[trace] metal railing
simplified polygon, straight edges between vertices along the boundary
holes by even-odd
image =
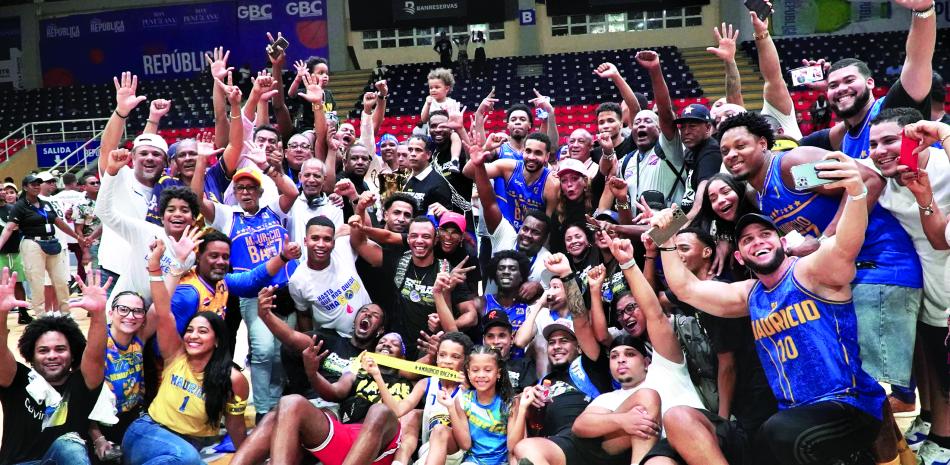
[[[82,146],[60,159],[53,168],[58,168],[62,171],[68,170],[70,166],[75,166],[79,164],[87,165],[91,159],[96,158],[86,152],[86,147],[94,140],[98,139],[104,130],[109,118],[88,118],[82,119],[30,122],[24,124],[0,140],[0,163],[6,161],[9,157],[31,145],[60,142],[77,141],[86,141]]]

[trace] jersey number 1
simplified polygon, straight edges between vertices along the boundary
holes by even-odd
[[[188,401],[189,403],[190,396],[185,396],[181,405],[178,410],[181,412],[184,412],[186,408]]]

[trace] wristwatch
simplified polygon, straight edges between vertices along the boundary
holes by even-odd
[[[918,204],[918,207],[924,215],[925,216],[930,216],[934,214],[933,204],[934,202],[933,196],[931,200],[926,206],[922,206]]]
[[[918,18],[923,19],[929,18],[935,14],[935,3],[932,3],[930,7],[926,9],[921,11],[913,10],[913,15]]]

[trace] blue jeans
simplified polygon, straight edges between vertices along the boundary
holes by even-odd
[[[122,440],[123,460],[123,465],[200,465],[204,463],[201,458],[197,449],[184,438],[160,425],[149,416],[145,415],[134,421],[127,430]]]
[[[259,318],[256,298],[241,298],[240,303],[241,314],[247,328],[249,343],[250,372],[253,404],[258,415],[263,415],[275,407],[282,396],[285,376],[280,356],[280,342]],[[286,318],[275,314],[293,328],[296,323],[296,315],[292,314]]]
[[[119,279],[120,275],[109,270],[104,268],[99,268],[101,279],[101,281],[103,284],[107,282],[108,278],[112,277],[112,281],[106,290],[106,294],[107,298],[111,295]]]
[[[40,460],[24,462],[17,465],[89,465],[91,461],[86,448],[85,441],[76,433],[66,433],[55,440]]]
[[[910,383],[917,320],[922,298],[922,289],[900,286],[876,284],[853,284],[852,288],[854,305],[857,317],[860,357],[863,370],[878,381],[907,387]]]

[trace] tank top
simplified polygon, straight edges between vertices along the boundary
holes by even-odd
[[[430,434],[433,428],[439,424],[449,426],[450,424],[450,415],[447,408],[438,402],[438,395],[441,390],[441,383],[438,378],[430,377],[426,380],[427,384],[425,395],[422,422],[422,443],[428,442]],[[452,399],[465,392],[461,385],[457,385],[450,395]]]
[[[463,462],[470,462],[480,465],[500,465],[508,463],[507,436],[507,426],[508,412],[503,411],[503,401],[497,394],[490,404],[484,405],[478,402],[476,391],[474,389],[465,392],[461,397],[460,404],[469,422],[469,430],[472,441],[472,448],[464,455]]]
[[[504,218],[510,220],[514,217],[512,200],[508,198],[506,191],[507,186],[504,179],[492,179],[495,194],[498,206]],[[507,141],[498,150],[497,160],[508,159],[513,159],[520,162],[523,158],[522,153],[513,148]],[[518,231],[517,226],[514,231]]]
[[[847,131],[842,141],[841,151],[853,158],[864,159],[869,156],[869,145],[870,123],[879,113],[886,97],[876,100],[861,123],[861,129],[857,136],[852,136],[849,130]]]
[[[263,207],[253,216],[246,215],[242,212],[238,211],[233,212],[233,221],[229,236],[232,240],[231,255],[231,263],[235,271],[246,271],[266,262],[271,258],[280,254],[284,236],[289,234],[278,215],[269,207]],[[283,286],[287,284],[297,265],[297,260],[291,260],[271,278],[271,285]]]
[[[203,390],[203,373],[193,373],[185,354],[181,354],[170,361],[163,370],[161,383],[156,396],[147,413],[157,422],[176,433],[188,436],[203,437],[214,436],[218,434],[218,428],[209,426],[205,406],[205,394]]]
[[[106,352],[105,381],[116,398],[116,408],[118,413],[127,413],[142,407],[144,399],[144,384],[143,343],[136,335],[127,346],[123,347],[116,342],[112,335],[111,325],[107,329],[108,333]]]
[[[883,284],[921,288],[923,283],[922,271],[919,259],[910,237],[892,214],[879,205],[875,205],[869,216],[864,244],[856,260],[857,272],[854,284]],[[833,219],[840,205],[840,197],[833,197],[811,192],[801,192],[786,187],[781,177],[781,161],[787,152],[773,153],[763,190],[757,194],[761,211],[771,217],[780,231],[784,234],[794,230],[805,236],[818,238]]]
[[[809,291],[795,279],[794,270],[799,260],[795,259],[782,278],[772,289],[768,289],[760,282],[756,282],[749,294],[749,307],[756,349],[767,378],[780,409],[831,401],[847,403],[879,419],[885,395],[879,384],[862,369],[857,338],[857,321],[852,300],[842,302],[826,300]]]
[[[529,211],[545,211],[545,201],[543,197],[545,183],[550,172],[547,167],[542,168],[542,172],[538,179],[529,185],[526,181],[524,175],[524,161],[518,161],[510,177],[505,184],[505,194],[511,207],[510,211],[511,217],[506,217],[517,232]]]
[[[528,307],[527,303],[517,302],[510,307],[502,306],[495,298],[493,294],[485,294],[485,314],[488,315],[491,311],[496,310],[505,312],[512,326],[512,333],[516,332],[521,327],[525,320]],[[511,354],[511,358],[516,359],[524,357],[524,350],[520,348],[512,347]]]

